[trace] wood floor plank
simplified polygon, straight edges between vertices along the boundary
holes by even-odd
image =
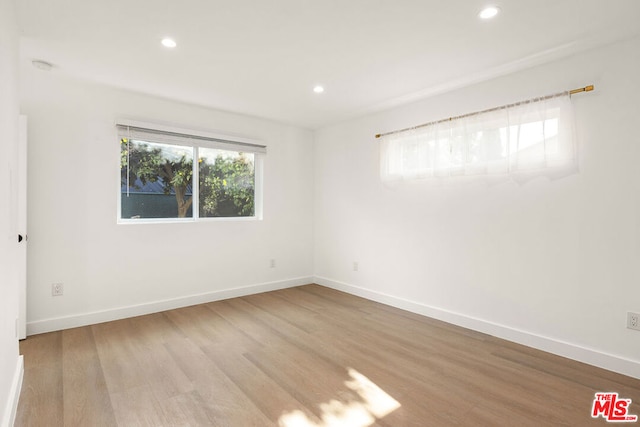
[[[108,389],[111,394],[143,386],[147,383],[142,369],[136,357],[135,350],[135,345],[131,336],[131,323],[129,319],[95,325],[91,327]]]
[[[54,332],[35,336],[20,342],[20,350],[24,356],[24,377],[15,424],[17,426],[40,426],[44,425],[61,426],[64,422],[63,387],[62,340],[62,332]]]
[[[640,381],[543,352],[316,285],[307,285],[42,335],[30,337],[19,345],[25,358],[25,375],[15,426],[260,426],[296,427],[511,426],[605,426],[605,420],[590,417],[595,392],[618,392],[622,398],[632,398],[631,413],[640,415]]]
[[[175,365],[184,372],[191,382],[200,402],[199,408],[214,425],[236,425],[231,422],[239,422],[244,418],[249,425],[268,425],[272,424],[261,411],[249,395],[244,393],[241,387],[221,369],[219,361],[210,359],[203,349],[187,338],[181,341],[175,340],[165,344],[174,361]],[[233,350],[227,349],[229,353],[237,357]],[[225,349],[218,345],[211,345],[215,348]],[[239,371],[238,375],[245,375]]]
[[[317,419],[301,402],[283,388],[271,377],[248,359],[244,354],[240,354],[223,347],[212,345],[202,349],[205,353],[222,371],[229,379],[233,381],[252,402],[257,407],[271,420],[277,420],[284,414],[296,411],[302,411],[308,419]]]
[[[243,331],[234,326],[225,319],[209,308],[209,305],[204,305],[195,306],[182,309],[173,310],[166,313],[167,318],[197,345],[201,347],[212,345],[231,347],[239,352],[261,345]]]
[[[352,391],[345,389],[344,385],[348,380],[346,367],[363,367],[362,360],[355,359],[350,355],[352,348],[335,345],[345,339],[335,335],[336,330],[330,335],[317,333],[309,335],[294,325],[299,317],[291,316],[286,322],[269,312],[270,306],[263,304],[264,295],[255,295],[230,302],[240,311],[244,311],[243,320],[247,321],[252,318],[260,324],[268,325],[284,340],[275,347],[276,351],[287,354],[286,361],[294,361],[292,367],[278,366],[279,359],[277,355],[272,359],[265,353],[245,355],[264,370],[269,372],[269,376],[277,378],[285,388],[295,391],[309,389],[305,384],[300,384],[301,379],[310,378],[314,386],[322,385],[326,387],[324,394],[317,390],[312,396],[297,396],[311,408],[318,409],[338,393],[351,402],[357,402],[361,400],[360,396],[353,395]],[[455,425],[461,408],[450,411],[442,397],[443,389],[433,389],[429,396],[422,395],[420,401],[415,401],[408,391],[404,396],[404,405],[411,407],[414,415],[420,414],[440,423],[439,425],[451,424]],[[368,353],[379,345],[380,341],[368,339]],[[386,378],[397,384],[397,376],[392,372]],[[431,408],[439,406],[445,408],[436,412],[427,412]],[[381,367],[369,370],[379,375]],[[305,367],[313,367],[314,372],[304,371]],[[323,377],[317,377],[315,370],[323,373]],[[330,380],[332,376],[327,375],[333,373],[333,384]],[[293,372],[295,368],[304,370]],[[403,383],[411,380],[406,377]],[[250,303],[254,304],[252,309]],[[284,371],[285,375],[279,373]]]
[[[116,424],[115,417],[94,340],[91,328],[75,328],[62,331],[62,345],[63,383],[64,397],[63,401],[64,415],[64,424],[70,426],[112,426]]]

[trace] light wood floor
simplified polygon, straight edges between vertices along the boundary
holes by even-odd
[[[371,426],[570,426],[608,425],[602,418],[592,419],[590,415],[595,392],[618,392],[620,397],[633,399],[630,413],[640,415],[640,381],[315,285],[311,285],[211,303],[128,319],[30,337],[20,344],[25,360],[25,373],[16,426],[279,426],[288,427]]]

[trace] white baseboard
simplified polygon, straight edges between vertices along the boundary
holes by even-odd
[[[463,327],[527,346],[632,377],[640,379],[640,362],[624,358],[574,344],[539,335],[481,319],[423,304],[390,295],[322,277],[315,276],[314,282],[318,284],[381,303]]]
[[[11,385],[11,387],[7,401],[5,405],[5,409],[1,425],[3,427],[12,427],[14,424],[22,385],[24,370],[23,356],[21,354],[17,359],[16,367]]]
[[[115,308],[111,309],[33,321],[27,323],[27,335],[32,335],[94,324],[142,315],[199,304],[270,291],[308,284],[313,282],[313,277],[301,277],[285,280],[258,284],[235,288],[211,292],[140,304]]]

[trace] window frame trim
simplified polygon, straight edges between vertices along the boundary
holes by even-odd
[[[193,140],[189,143],[149,141],[145,142],[189,147],[193,149],[194,157],[192,173],[193,180],[192,187],[193,196],[198,198],[193,200],[192,218],[122,218],[122,199],[121,162],[120,155],[116,156],[118,162],[117,211],[116,215],[118,225],[145,224],[164,224],[210,222],[245,221],[263,221],[264,159],[268,148],[261,140],[238,135],[191,129],[169,125],[123,119],[119,119],[115,121],[116,133],[115,141],[119,140],[119,127],[129,127],[141,130],[147,130],[151,133],[155,132],[182,136],[186,139],[192,136]],[[226,150],[213,142],[216,141],[221,145],[228,141],[230,148],[226,151],[238,151],[235,143],[256,149],[257,151],[247,150],[246,153],[252,153],[254,157],[254,215],[250,216],[226,217],[200,217],[198,208],[199,202],[199,178],[198,162],[199,148],[206,148]],[[207,144],[207,140],[211,140],[211,144]]]

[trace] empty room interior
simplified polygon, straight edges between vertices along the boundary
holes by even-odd
[[[634,0],[442,1],[300,0],[248,1],[0,0],[0,287],[0,426],[276,426],[285,427],[605,425],[610,422],[637,423],[640,412],[640,166],[631,163],[640,158],[640,2]]]

